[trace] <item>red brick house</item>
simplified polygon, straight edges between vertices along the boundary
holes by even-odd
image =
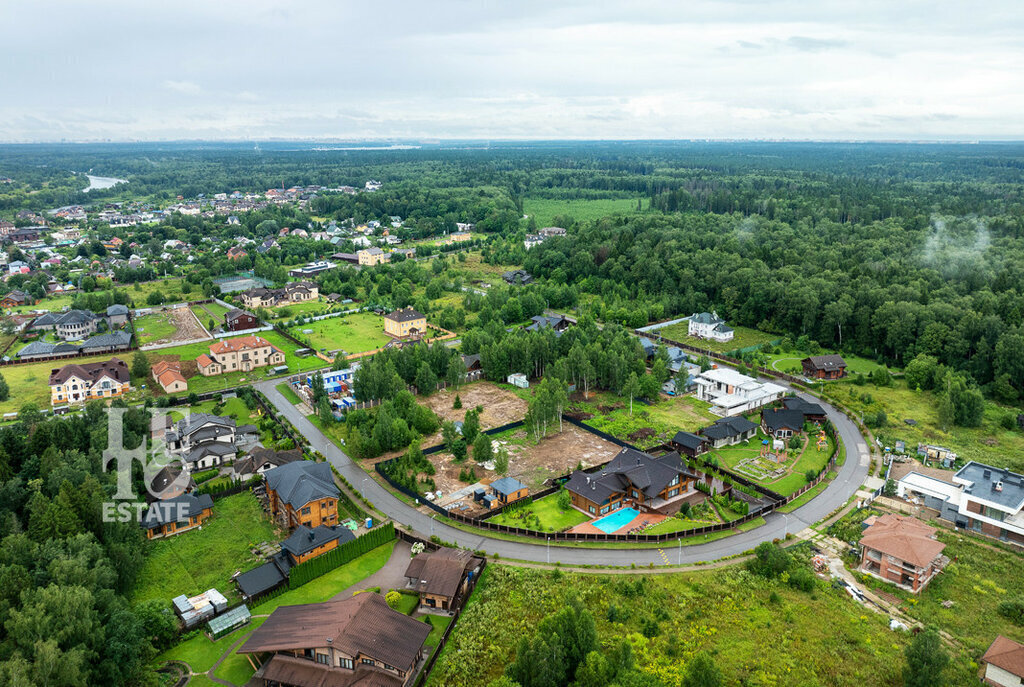
[[[939,573],[949,560],[941,554],[946,546],[935,538],[936,529],[923,523],[912,517],[887,514],[876,518],[870,518],[864,522],[869,525],[863,534],[860,542],[862,548],[860,570],[915,593],[921,591],[935,575]]]

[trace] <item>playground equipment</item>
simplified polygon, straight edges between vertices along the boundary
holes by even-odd
[[[817,450],[820,451],[827,449],[828,441],[827,436],[824,430],[821,430],[818,436],[817,443]]]

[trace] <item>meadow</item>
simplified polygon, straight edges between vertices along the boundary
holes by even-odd
[[[292,327],[289,331],[299,339],[310,340],[314,349],[329,351],[343,351],[347,354],[360,353],[382,347],[391,339],[384,331],[384,322],[382,317],[369,312],[360,312],[325,319]],[[311,330],[311,334],[304,331]]]
[[[567,216],[579,223],[586,222],[617,214],[636,214],[638,210],[638,198],[571,199],[550,199],[526,198],[523,204],[524,214],[530,215],[534,220],[538,228],[552,226],[555,216]]]

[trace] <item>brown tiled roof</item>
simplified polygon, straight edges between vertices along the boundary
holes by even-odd
[[[983,656],[982,660],[1024,679],[1024,645],[999,634]]]
[[[71,364],[52,370],[49,379],[49,386],[59,385],[64,383],[73,376],[89,381],[94,382],[103,376],[108,376],[120,383],[126,383],[131,379],[127,365],[117,357],[108,360],[91,363]]]
[[[199,367],[206,367],[210,365],[214,362],[207,354],[202,354],[196,358],[196,362]]]
[[[262,679],[276,683],[304,687],[401,687],[403,681],[395,676],[365,665],[357,663],[354,671],[330,667],[290,655],[279,654],[271,657],[261,669],[259,674]]]
[[[251,335],[219,341],[210,346],[210,352],[215,355],[225,353],[246,350],[258,349],[268,346],[278,350],[264,338],[258,336]]]
[[[437,551],[429,553],[425,552],[413,557],[405,573],[405,577],[417,580],[414,586],[418,591],[451,598],[455,596],[466,570],[474,567],[481,561],[468,551],[448,548],[442,548]]]
[[[891,556],[919,567],[927,567],[944,549],[946,545],[934,539],[936,529],[910,517],[887,514],[877,518],[864,533],[861,539],[862,546]]]
[[[405,670],[412,667],[431,627],[390,608],[379,594],[368,592],[342,600],[323,603],[278,607],[238,650],[239,653],[256,653],[327,647],[329,638],[332,646],[352,656],[363,654]]]

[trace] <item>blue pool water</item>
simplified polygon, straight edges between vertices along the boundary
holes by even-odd
[[[613,533],[625,526],[635,518],[640,513],[635,508],[627,507],[618,510],[602,518],[591,523],[594,526],[606,533]]]

